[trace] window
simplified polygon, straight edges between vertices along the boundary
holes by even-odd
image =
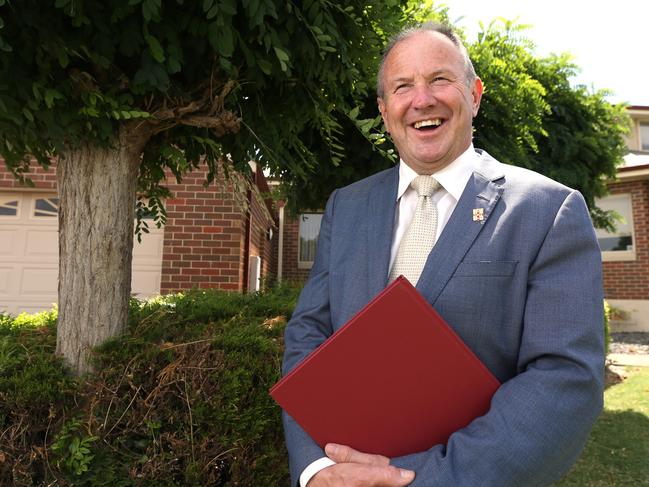
[[[621,216],[623,220],[615,222],[616,230],[611,233],[601,229],[596,229],[596,233],[601,250],[602,250],[603,260],[635,260],[635,254],[633,232],[632,203],[631,194],[621,194],[617,195],[611,195],[596,201],[597,206],[604,210],[613,210]]]
[[[59,199],[57,198],[40,198],[35,200],[34,215],[36,217],[55,217],[58,215]]]
[[[298,257],[298,268],[311,268],[315,258],[316,248],[322,217],[322,213],[304,213],[299,216],[299,234]]]
[[[8,199],[10,200],[0,200],[0,217],[9,217],[18,215],[18,200]]]
[[[640,149],[643,151],[649,151],[649,123],[641,123],[640,126]]]

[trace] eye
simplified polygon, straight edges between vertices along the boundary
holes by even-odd
[[[396,93],[402,93],[408,90],[412,85],[409,83],[400,83],[394,88],[393,92]]]

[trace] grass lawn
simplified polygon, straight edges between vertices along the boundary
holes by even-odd
[[[605,408],[595,425],[585,450],[577,463],[565,478],[558,482],[554,487],[575,486],[600,487],[619,486],[627,486],[631,487],[649,486],[649,367],[627,367],[629,377],[621,383],[608,388],[605,393]]]

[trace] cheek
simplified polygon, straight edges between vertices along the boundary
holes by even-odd
[[[403,107],[399,105],[395,104],[391,106],[386,110],[383,119],[386,124],[386,128],[393,130],[400,130],[400,126],[403,122],[405,111]]]
[[[388,115],[384,113],[382,113],[382,116],[386,131],[389,133],[391,132],[391,126]]]

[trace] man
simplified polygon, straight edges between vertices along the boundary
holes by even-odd
[[[327,445],[324,451],[285,413],[284,422],[293,485],[324,486],[547,486],[566,472],[578,455],[602,406],[603,372],[603,320],[600,254],[583,197],[573,190],[532,172],[500,163],[472,146],[472,120],[479,108],[483,88],[461,42],[448,27],[430,24],[401,33],[387,48],[378,77],[378,104],[386,127],[400,153],[400,165],[333,192],[329,200],[322,222],[315,263],[286,331],[284,374],[293,368],[388,284],[402,268],[411,273],[412,252],[400,249],[421,243],[410,235],[422,221],[419,206],[432,205],[430,231],[437,239],[419,267],[408,278],[503,384],[493,397],[489,412],[452,435],[446,444],[399,458],[388,458],[356,451],[345,445]],[[410,182],[433,178],[441,187],[431,195],[417,193]],[[386,383],[386,394],[397,394],[398,388]]]

